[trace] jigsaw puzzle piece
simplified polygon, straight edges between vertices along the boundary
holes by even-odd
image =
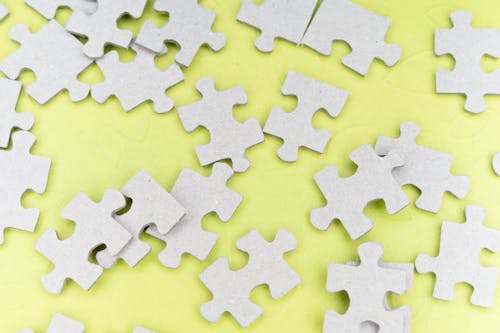
[[[493,169],[496,174],[500,176],[500,153],[496,153],[493,158],[493,163],[492,161]]]
[[[9,15],[9,11],[4,5],[0,3],[0,22],[1,22]]]
[[[55,18],[57,9],[63,7],[70,8],[74,12],[80,11],[87,15],[93,14],[97,8],[97,0],[25,0],[24,2],[30,7],[49,20]]]

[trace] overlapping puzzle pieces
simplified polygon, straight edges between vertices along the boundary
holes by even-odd
[[[55,17],[57,9],[63,7],[70,8],[74,12],[80,11],[86,14],[91,14],[95,12],[97,8],[97,0],[24,0],[26,4],[43,16],[48,19],[52,19]]]

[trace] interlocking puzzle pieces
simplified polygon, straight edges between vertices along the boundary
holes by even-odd
[[[9,11],[4,5],[0,3],[0,22],[2,21],[9,15]]]
[[[312,17],[318,0],[266,0],[260,4],[256,4],[251,0],[245,0],[242,4],[237,17],[239,21],[247,24],[261,30],[261,36],[255,40],[255,45],[261,52],[271,52],[274,48],[274,40],[279,37],[299,45]]]
[[[180,50],[175,57],[176,62],[188,68],[201,46],[206,45],[210,47],[213,51],[219,51],[225,44],[225,36],[221,33],[214,33],[211,28],[216,16],[214,12],[198,4],[198,0],[155,0],[154,9],[160,13],[169,13],[168,23],[162,27],[158,27],[150,21],[146,21],[138,35],[136,42],[141,45],[157,53],[163,52],[165,42],[172,42],[180,46]]]
[[[12,148],[9,150],[0,150],[0,183],[2,184],[0,192],[0,244],[3,244],[4,238],[4,232],[6,228],[13,228],[26,231],[33,232],[36,226],[39,215],[38,209],[33,208],[27,209],[22,207],[21,202],[21,198],[26,191],[32,190],[39,194],[43,194],[46,187],[50,169],[51,161],[49,158],[31,155],[30,152],[36,140],[32,133],[20,131],[12,134]]]
[[[383,253],[383,247],[379,244],[371,242],[360,245],[358,251],[361,263],[335,264],[331,264],[328,269],[327,284],[327,291],[331,293],[347,291],[350,301],[349,308],[345,314],[341,315],[334,311],[330,310],[325,313],[323,333],[345,333],[360,332],[360,329],[368,329],[378,327],[375,331],[396,333],[410,333],[411,309],[407,306],[396,309],[391,309],[387,300],[387,294],[390,292],[398,294],[403,294],[411,288],[413,277],[413,264],[407,264],[385,263],[381,261]]]
[[[500,252],[500,230],[485,227],[482,223],[486,215],[486,210],[482,207],[470,205],[465,208],[466,223],[456,223],[444,221],[442,225],[439,255],[434,258],[426,254],[418,255],[416,262],[416,268],[419,273],[434,273],[436,278],[433,295],[434,298],[449,301],[454,299],[454,286],[458,283],[465,282],[474,288],[470,301],[476,306],[489,307],[493,305],[499,270],[495,267],[485,267],[480,264],[479,257],[482,250],[487,249],[492,252]]]
[[[297,248],[294,236],[290,232],[283,230],[279,231],[273,242],[267,242],[257,231],[253,230],[247,234],[236,243],[237,248],[249,254],[249,260],[247,265],[238,271],[231,270],[227,258],[220,258],[198,276],[204,285],[211,291],[213,298],[210,302],[204,304],[200,307],[201,315],[210,322],[216,322],[224,312],[229,312],[242,327],[247,327],[263,314],[263,309],[249,300],[252,289],[264,284],[268,285],[272,298],[277,299],[285,295],[300,283],[301,279],[283,258],[284,254]]]
[[[67,279],[72,279],[85,290],[89,289],[101,275],[104,269],[100,266],[89,262],[89,256],[94,249],[101,245],[105,245],[108,252],[112,255],[116,255],[131,239],[131,234],[112,217],[115,213],[126,206],[126,200],[120,192],[115,190],[107,190],[100,203],[95,203],[84,194],[80,192],[63,211],[62,215],[65,219],[72,220],[76,225],[73,235],[67,239],[59,240],[56,231],[49,228],[36,243],[35,248],[54,264],[54,270],[41,279],[46,290],[55,294],[61,293]]]
[[[466,94],[465,109],[472,113],[481,113],[487,108],[484,99],[484,95],[489,94],[500,95],[500,70],[485,74],[481,67],[481,59],[486,55],[496,58],[500,58],[500,29],[475,29],[471,28],[472,15],[465,11],[456,11],[450,14],[453,25],[453,29],[437,29],[435,33],[435,54],[439,56],[450,54],[455,58],[455,67],[452,71],[438,70],[436,74],[436,93]]]
[[[384,156],[392,152],[397,154],[402,157],[405,163],[401,166],[394,169],[392,173],[394,177],[400,185],[406,185],[411,184],[417,187],[422,192],[416,203],[417,207],[424,210],[435,213],[439,211],[444,193],[449,192],[458,198],[463,199],[469,191],[470,185],[470,181],[468,177],[464,176],[454,176],[450,172],[453,157],[448,154],[418,145],[415,141],[420,132],[420,128],[414,123],[407,122],[401,124],[400,128],[401,134],[400,138],[395,139],[384,137],[379,137],[376,144],[375,150],[378,155]]]
[[[57,313],[53,317],[49,326],[46,333],[84,333],[85,329],[84,325],[80,323],[61,314]],[[31,329],[26,328],[19,333],[34,333]]]
[[[493,158],[492,164],[493,166],[493,168],[496,174],[500,176],[500,153],[496,153]]]
[[[170,231],[174,226],[186,213],[185,209],[160,185],[144,170],[140,170],[121,190],[123,195],[131,199],[132,203],[128,212],[121,215],[115,216],[116,221],[122,225],[133,237],[125,247],[116,255],[111,255],[108,250],[101,251],[96,254],[96,258],[99,264],[106,268],[111,268],[119,258],[123,259],[130,267],[134,267],[150,252],[151,248],[149,244],[140,240],[140,236],[147,227],[154,224],[158,232],[163,235]]]
[[[343,64],[362,75],[366,75],[372,63],[375,58],[382,60],[387,66],[393,66],[400,58],[402,51],[400,46],[385,43],[385,37],[390,25],[390,20],[385,17],[368,10],[347,0],[324,0],[317,11],[303,38],[302,43],[324,55],[330,55],[332,50],[332,41],[341,40],[347,42],[353,51],[342,59]]]
[[[109,44],[124,48],[128,48],[132,40],[133,35],[131,31],[119,29],[117,27],[117,20],[121,17],[127,14],[135,18],[139,18],[142,14],[146,4],[146,0],[122,0],[118,1],[112,0],[97,0],[98,6],[94,13],[89,15],[79,11],[73,13],[70,19],[66,25],[66,29],[75,34],[87,37],[88,40],[82,49],[84,54],[89,57],[94,59],[102,57],[104,53],[104,47]]]
[[[292,112],[287,112],[279,107],[275,107],[267,120],[263,132],[283,139],[284,143],[282,147],[278,150],[278,155],[283,161],[290,162],[295,162],[298,158],[298,151],[299,147],[305,147],[322,154],[331,136],[328,130],[317,130],[313,127],[312,120],[315,113],[323,109],[326,110],[331,117],[337,117],[341,111],[349,95],[348,92],[327,84],[305,76],[292,71],[289,71],[282,88],[282,93],[289,96],[292,95],[297,97],[298,101],[296,109]]]
[[[354,175],[348,178],[340,178],[336,167],[332,165],[322,170],[313,177],[327,201],[327,205],[322,208],[312,209],[311,214],[311,223],[320,230],[326,230],[335,218],[340,221],[352,239],[358,239],[372,229],[374,223],[362,213],[368,203],[375,200],[382,199],[385,203],[388,214],[395,214],[410,203],[392,174],[393,169],[404,164],[403,158],[392,152],[385,157],[378,156],[370,145],[365,145],[351,152],[350,158],[358,167]]]
[[[81,51],[81,44],[79,40],[66,31],[60,24],[53,20],[45,25],[39,32],[32,34],[26,25],[18,25],[13,28],[10,34],[11,39],[20,43],[22,46],[0,64],[0,70],[12,79],[16,79],[24,69],[31,69],[35,74],[38,80],[27,87],[26,92],[39,103],[44,104],[60,92],[67,89],[73,102],[80,101],[87,97],[89,90],[88,85],[78,81],[77,76],[91,64],[92,60],[86,57]]]
[[[172,196],[184,207],[187,213],[169,232],[163,235],[153,226],[147,229],[147,233],[165,242],[168,246],[157,256],[164,266],[171,268],[179,267],[182,255],[188,253],[200,260],[204,261],[217,241],[217,237],[215,233],[205,231],[202,227],[202,219],[206,215],[214,211],[222,221],[227,222],[240,204],[243,196],[227,188],[226,183],[233,175],[233,170],[227,165],[223,163],[215,163],[210,177],[205,177],[189,169],[183,169],[171,192]]]
[[[169,111],[174,107],[174,101],[165,95],[165,91],[169,88],[183,81],[185,76],[178,65],[174,64],[164,71],[160,70],[155,64],[155,58],[157,54],[136,44],[132,44],[132,49],[136,51],[136,57],[133,61],[124,63],[120,62],[118,53],[115,51],[108,52],[101,58],[96,61],[98,66],[104,74],[105,78],[104,82],[95,84],[91,88],[91,95],[97,102],[102,104],[112,95],[116,96],[124,110],[128,112],[139,105],[149,100],[153,101],[154,108],[157,113],[165,113]]]
[[[65,7],[70,8],[74,12],[80,11],[88,15],[94,13],[97,8],[97,0],[25,0],[25,3],[30,7],[46,18],[51,19],[55,18],[56,12],[58,8]]]

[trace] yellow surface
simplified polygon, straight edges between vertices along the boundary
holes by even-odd
[[[119,188],[143,166],[169,190],[183,167],[189,167],[208,175],[210,170],[199,166],[194,151],[195,146],[209,141],[207,131],[199,130],[192,135],[185,132],[175,111],[165,115],[155,115],[151,104],[145,104],[127,115],[114,97],[102,106],[89,99],[73,105],[65,92],[43,107],[24,93],[18,110],[35,112],[36,122],[33,131],[39,140],[33,152],[52,158],[53,165],[47,190],[43,197],[29,192],[23,199],[24,207],[40,207],[41,217],[35,234],[9,230],[0,252],[0,332],[17,332],[26,325],[44,333],[53,313],[61,312],[84,323],[89,333],[130,333],[135,325],[142,325],[160,332],[242,332],[233,319],[225,314],[215,326],[206,322],[199,313],[199,306],[212,297],[198,279],[198,274],[220,256],[228,256],[234,270],[246,264],[246,255],[235,249],[234,242],[254,227],[270,240],[280,228],[292,231],[298,240],[298,249],[285,257],[303,279],[303,283],[281,300],[272,300],[265,286],[253,291],[252,300],[264,307],[264,315],[245,332],[279,332],[298,333],[321,332],[324,312],[328,309],[344,311],[349,303],[344,294],[328,294],[325,289],[326,270],[329,263],[357,260],[356,247],[363,242],[376,241],[385,245],[385,261],[412,262],[421,251],[437,255],[441,220],[463,221],[463,208],[470,203],[482,204],[488,210],[487,225],[500,228],[500,178],[494,176],[490,165],[492,154],[500,148],[500,97],[487,97],[488,111],[474,117],[463,110],[464,97],[457,95],[435,95],[434,75],[437,68],[453,68],[452,57],[436,58],[433,53],[434,29],[450,27],[449,13],[456,9],[471,10],[477,27],[500,27],[498,1],[445,1],[355,0],[360,4],[392,19],[387,41],[400,44],[404,49],[401,61],[391,69],[376,61],[365,79],[340,64],[340,58],[350,51],[346,44],[336,43],[331,57],[323,57],[306,48],[279,40],[272,54],[259,53],[252,44],[259,31],[235,21],[241,0],[206,0],[202,3],[219,14],[213,29],[227,34],[227,46],[217,54],[203,48],[189,69],[185,70],[186,81],[168,93],[180,106],[200,98],[193,86],[200,77],[214,77],[220,90],[243,84],[249,96],[249,103],[235,110],[236,119],[243,120],[255,115],[263,126],[272,107],[279,104],[292,111],[296,100],[281,95],[280,88],[288,70],[294,70],[350,91],[351,96],[339,118],[334,120],[323,114],[316,115],[315,126],[330,129],[334,136],[323,156],[303,149],[296,164],[285,164],[275,156],[281,140],[267,136],[265,142],[247,152],[253,164],[247,173],[235,176],[228,184],[246,198],[232,220],[225,225],[211,215],[204,220],[204,228],[216,232],[220,239],[205,263],[185,255],[180,269],[172,270],[162,267],[155,257],[164,245],[148,236],[143,237],[154,246],[153,253],[133,270],[121,262],[112,270],[106,272],[89,293],[70,281],[60,296],[46,293],[39,279],[52,269],[52,264],[34,250],[34,243],[48,227],[55,227],[62,238],[71,235],[73,224],[60,218],[60,211],[81,190],[98,201],[106,188]],[[472,188],[465,200],[460,201],[447,194],[439,214],[426,213],[411,206],[394,216],[387,215],[382,202],[371,203],[365,213],[376,222],[375,230],[353,243],[338,222],[326,232],[316,231],[309,222],[309,211],[325,202],[311,177],[328,164],[337,164],[343,177],[354,173],[355,166],[348,158],[349,152],[365,143],[374,143],[378,135],[399,136],[399,123],[408,120],[418,123],[423,128],[419,143],[454,154],[453,173],[471,176]],[[493,308],[487,310],[469,305],[471,287],[458,285],[454,302],[442,302],[431,298],[434,276],[428,274],[415,276],[413,289],[405,295],[390,298],[392,306],[409,305],[413,310],[412,333],[465,332],[494,333],[500,329],[500,290]],[[4,0],[12,15],[0,25],[0,59],[4,58],[19,46],[8,39],[8,33],[15,24],[23,22],[36,32],[46,21],[18,0]],[[80,76],[84,82],[99,82],[103,76],[95,65]],[[172,46],[169,54],[158,60],[158,65],[166,69],[178,49]],[[500,266],[500,255],[483,254],[482,263]],[[162,20],[149,1],[144,19]],[[140,23],[124,19],[119,24],[138,32]],[[500,67],[496,61],[488,58],[483,64],[486,71]],[[414,202],[419,192],[409,186],[406,191]],[[25,84],[36,79],[30,72],[20,77]],[[58,19],[64,23],[70,11],[59,11]],[[133,53],[120,51],[123,59],[133,59]]]

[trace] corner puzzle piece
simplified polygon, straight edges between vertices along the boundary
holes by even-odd
[[[264,284],[268,285],[271,295],[273,299],[281,298],[300,283],[301,279],[283,258],[284,254],[296,249],[296,242],[294,236],[289,231],[279,230],[273,242],[267,242],[257,231],[253,230],[247,234],[236,243],[237,248],[249,254],[248,265],[237,271],[230,270],[227,257],[220,258],[200,274],[199,278],[212,294],[214,299],[201,305],[200,310],[204,318],[211,322],[216,322],[224,312],[230,312],[242,327],[247,327],[264,313],[262,308],[250,301],[250,294],[253,289]]]
[[[141,45],[157,53],[163,52],[165,42],[172,42],[180,46],[180,50],[175,56],[176,62],[186,67],[190,65],[201,46],[206,45],[210,47],[213,51],[219,51],[225,44],[225,36],[221,33],[214,33],[211,28],[216,16],[214,12],[198,4],[198,0],[156,0],[154,7],[155,11],[169,14],[168,23],[162,27],[158,28],[155,24],[150,21],[146,21],[143,25],[138,35],[136,42]]]
[[[482,250],[487,249],[492,252],[500,252],[500,230],[484,227],[482,223],[486,215],[486,210],[478,206],[470,205],[465,208],[466,223],[456,223],[444,221],[442,225],[439,255],[434,258],[425,253],[418,256],[416,262],[416,269],[420,274],[434,272],[436,279],[433,296],[438,299],[449,301],[454,298],[454,286],[458,283],[465,282],[474,288],[470,301],[474,306],[489,307],[493,305],[499,270],[495,267],[485,267],[480,264],[479,257]]]
[[[149,100],[153,101],[155,111],[160,114],[170,111],[174,106],[174,101],[165,95],[165,90],[183,81],[184,77],[183,73],[178,65],[174,64],[164,71],[160,70],[155,64],[155,60],[156,54],[136,44],[132,44],[131,48],[136,52],[136,56],[133,61],[124,63],[120,62],[118,52],[112,51],[106,54],[101,58],[97,60],[97,64],[106,78],[105,82],[94,84],[91,89],[91,95],[97,102],[103,104],[112,94],[117,97],[125,111],[129,111],[141,104]]]
[[[37,250],[54,264],[54,270],[45,276],[42,280],[45,289],[54,294],[60,294],[67,279],[72,279],[85,290],[89,289],[102,274],[103,268],[88,261],[89,256],[94,249],[103,244],[111,255],[115,255],[127,244],[131,237],[128,231],[124,228],[113,218],[113,214],[125,207],[126,203],[125,199],[121,193],[115,190],[107,190],[100,203],[95,203],[84,194],[80,192],[62,212],[62,216],[66,219],[74,221],[76,225],[73,235],[66,239],[60,241],[55,230],[51,228],[46,231],[34,246]]]
[[[379,137],[376,144],[375,150],[378,155],[384,156],[391,152],[395,153],[402,157],[405,162],[404,165],[394,169],[392,173],[397,182],[401,185],[406,185],[411,184],[417,187],[422,192],[416,203],[417,207],[424,210],[435,213],[439,211],[444,193],[449,192],[459,199],[463,199],[469,191],[470,183],[468,176],[453,176],[450,172],[453,157],[448,154],[418,145],[415,141],[420,132],[420,128],[415,124],[410,122],[400,124],[401,138],[395,139],[384,137]]]
[[[292,112],[287,112],[279,107],[275,107],[267,120],[263,132],[283,139],[284,143],[282,147],[278,150],[278,155],[283,161],[290,162],[295,162],[298,158],[298,149],[302,146],[322,154],[331,136],[329,130],[317,130],[313,127],[312,120],[315,113],[321,110],[326,110],[331,117],[337,117],[342,109],[349,95],[348,92],[327,84],[289,70],[282,88],[282,93],[288,96],[293,95],[297,97],[298,101],[296,109]]]
[[[165,242],[168,246],[157,256],[164,266],[171,268],[179,267],[182,255],[188,253],[200,260],[204,261],[217,241],[217,234],[203,230],[201,223],[204,216],[214,211],[222,221],[227,222],[232,216],[242,200],[241,195],[227,188],[226,183],[233,175],[233,171],[227,164],[217,163],[213,166],[212,176],[204,177],[189,169],[183,169],[171,192],[172,196],[184,207],[187,213],[169,232],[163,235],[153,226],[147,229],[147,233]]]
[[[205,78],[200,80],[196,83],[196,87],[203,97],[202,100],[189,105],[178,108],[178,113],[182,123],[186,131],[191,132],[200,126],[204,127],[210,132],[211,140],[209,144],[196,147],[196,152],[201,165],[205,166],[220,160],[229,159],[232,161],[233,169],[237,172],[244,172],[249,168],[250,162],[245,156],[245,150],[265,140],[261,127],[255,118],[250,118],[244,123],[240,123],[234,119],[232,113],[233,106],[239,105],[243,105],[247,103],[247,96],[243,87],[239,86],[225,91],[217,91],[215,87],[215,81],[210,78]]]
[[[24,209],[21,204],[21,198],[26,191],[32,190],[39,194],[43,194],[45,191],[49,174],[51,162],[49,158],[31,155],[30,152],[36,140],[34,135],[28,132],[21,131],[15,132],[12,136],[12,150],[0,150],[0,182],[1,186],[0,195],[0,244],[3,244],[4,238],[4,232],[6,228],[13,228],[30,232],[34,232],[39,216],[39,211],[35,208]]]
[[[330,55],[332,50],[332,41],[341,40],[347,42],[353,51],[342,59],[342,63],[362,75],[366,75],[372,63],[375,58],[382,60],[388,66],[392,66],[398,62],[402,52],[401,47],[397,45],[385,43],[384,39],[390,25],[389,19],[366,9],[347,0],[324,0],[318,10],[304,36],[302,43],[324,55]]]
[[[17,25],[11,30],[10,37],[21,44],[21,47],[3,61],[0,65],[0,70],[12,79],[16,79],[24,69],[31,69],[35,74],[38,80],[27,87],[26,92],[39,103],[44,104],[63,90],[68,90],[72,102],[80,101],[87,97],[89,90],[88,85],[78,81],[77,76],[93,62],[81,53],[81,42],[69,33],[56,21],[52,20],[45,25],[39,32],[32,34],[26,25]]]
[[[492,161],[493,167],[493,168],[496,174],[500,176],[500,153],[496,153],[493,158],[493,163]]]
[[[465,109],[472,113],[481,113],[487,108],[484,99],[484,95],[489,94],[500,95],[500,70],[485,74],[481,67],[481,60],[485,54],[495,58],[500,58],[500,29],[475,29],[471,28],[472,15],[465,11],[456,11],[451,13],[452,29],[438,29],[435,33],[435,54],[439,56],[451,54],[455,60],[455,67],[453,71],[438,70],[436,74],[436,93],[454,94],[459,93],[466,95]]]
[[[95,12],[97,8],[97,0],[24,0],[26,4],[47,19],[51,19],[55,18],[57,9],[63,7],[69,8],[74,12],[80,11],[87,15],[89,15]]]
[[[131,241],[116,255],[112,255],[106,249],[97,253],[96,258],[99,264],[106,268],[111,268],[119,258],[123,259],[131,268],[136,265],[151,251],[151,246],[145,242],[140,240],[140,236],[147,226],[154,224],[159,233],[163,235],[170,231],[174,226],[186,213],[184,208],[144,170],[141,170],[121,189],[122,194],[132,200],[131,208],[127,213],[115,216],[115,220],[127,230],[133,237]]]
[[[339,219],[352,239],[358,239],[372,229],[374,223],[362,213],[369,202],[380,199],[385,201],[387,212],[392,215],[396,213],[409,204],[407,197],[392,175],[392,171],[395,167],[403,165],[403,160],[397,154],[391,153],[385,157],[379,157],[370,145],[365,145],[351,152],[350,159],[359,167],[353,176],[346,178],[340,178],[336,167],[332,165],[322,170],[313,177],[327,201],[327,205],[322,208],[313,209],[311,213],[311,222],[318,230],[326,230],[334,219]]]
[[[156,332],[140,327],[136,327],[133,332],[134,333],[154,333]]]
[[[411,308],[405,306],[394,310],[390,308],[387,302],[387,292],[402,294],[410,289],[413,278],[413,264],[386,264],[382,262],[383,248],[380,244],[371,242],[362,244],[358,248],[361,263],[357,265],[349,264],[345,265],[339,264],[331,264],[328,269],[327,286],[327,291],[331,293],[347,291],[350,301],[349,309],[342,315],[329,309],[325,314],[323,333],[346,333],[359,332],[361,327],[369,325],[378,326],[380,332],[395,333],[410,333]]]
[[[32,113],[17,113],[16,108],[22,88],[22,82],[0,78],[0,120],[1,118],[0,127],[0,148],[7,148],[9,144],[11,134],[13,129],[17,128],[28,131],[33,125],[34,121],[34,117]]]
[[[46,332],[47,333],[84,333],[85,329],[84,325],[80,323],[61,314],[57,313],[54,316]],[[34,333],[31,329],[26,328],[19,333]]]
[[[266,0],[260,4],[256,4],[251,0],[245,0],[242,4],[237,17],[238,21],[242,22],[261,30],[261,35],[255,41],[255,45],[261,52],[271,52],[274,48],[274,40],[279,37],[294,43],[299,44],[307,28],[317,3],[317,0]]]
[[[9,11],[4,5],[0,3],[0,22],[2,21],[9,15]]]
[[[117,20],[121,17],[127,14],[137,19],[141,16],[146,4],[146,0],[97,0],[98,4],[97,9],[93,14],[88,15],[82,12],[74,12],[66,26],[67,30],[75,34],[87,37],[88,40],[82,49],[84,54],[89,57],[94,59],[102,57],[104,53],[104,47],[109,44],[124,48],[128,48],[132,40],[133,35],[131,31],[119,29],[117,27]]]

